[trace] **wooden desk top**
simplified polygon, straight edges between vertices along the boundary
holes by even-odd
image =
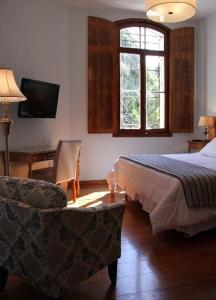
[[[9,160],[14,162],[18,162],[27,163],[30,165],[31,165],[36,162],[44,161],[48,160],[52,160],[54,159],[57,148],[56,146],[45,146],[41,147],[36,147],[17,149],[13,149],[9,151]],[[4,157],[4,152],[2,152],[2,153]]]
[[[23,154],[27,154],[31,155],[45,153],[51,152],[55,152],[57,148],[57,146],[42,146],[40,147],[30,147],[14,149],[9,150],[10,155],[11,154],[13,153],[20,154],[18,153]],[[3,152],[5,151],[0,151]]]
[[[46,145],[48,146],[22,148],[16,149],[11,149],[9,152],[9,161],[11,162],[15,162],[24,163],[28,164],[28,177],[31,177],[32,167],[33,164],[37,162],[47,161],[50,160],[54,160],[57,148],[57,146],[50,146]],[[5,152],[1,150],[2,159],[4,166],[4,170],[5,168]]]

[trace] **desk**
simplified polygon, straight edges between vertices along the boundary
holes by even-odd
[[[26,163],[28,166],[28,177],[31,178],[32,170],[32,165],[37,162],[47,161],[50,160],[54,160],[55,155],[56,151],[56,146],[45,146],[47,147],[29,148],[25,148],[21,149],[13,150],[9,152],[9,158],[10,162],[15,162]],[[1,151],[1,152],[3,163],[4,166],[4,151]]]
[[[44,147],[25,148],[21,149],[13,150],[9,152],[9,161],[12,162],[17,162],[24,163],[28,165],[28,177],[31,178],[32,172],[32,165],[37,162],[47,161],[52,160],[54,160],[55,155],[57,147],[58,146],[46,146]],[[77,195],[79,195],[80,191],[80,152],[77,164],[77,168],[76,181],[75,180]],[[5,162],[4,158],[5,152],[1,150],[1,154],[4,168],[5,171],[5,166],[4,162]]]

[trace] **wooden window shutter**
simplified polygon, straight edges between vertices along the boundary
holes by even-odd
[[[193,132],[194,124],[194,28],[181,28],[170,31],[170,126],[171,132],[176,133]]]
[[[113,129],[113,107],[112,103],[116,101],[117,95],[117,48],[118,42],[117,28],[115,24],[107,20],[90,16],[88,19],[88,133],[112,133]]]

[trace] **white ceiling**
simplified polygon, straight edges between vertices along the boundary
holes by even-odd
[[[145,9],[145,0],[58,0],[67,4],[68,5],[78,7],[87,7],[109,9],[117,9],[130,10],[139,12],[143,12]],[[197,7],[196,18],[203,18],[215,12],[216,12],[216,0],[197,0]]]

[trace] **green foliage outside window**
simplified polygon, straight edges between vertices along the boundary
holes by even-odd
[[[140,93],[141,77],[140,54],[128,53],[121,53],[120,56],[120,129],[139,129],[141,125],[140,119],[141,117],[141,108]],[[146,112],[146,129],[154,129],[161,128],[161,124],[164,125],[161,121],[165,116],[161,116],[161,112],[165,112],[162,108],[164,96],[164,58],[157,56],[145,56],[146,62],[146,70],[144,70],[146,91],[145,90],[146,98],[145,102]],[[139,28],[127,29],[129,30],[124,30],[120,42],[121,46],[125,45],[128,48],[138,48],[137,46],[139,42],[137,33]]]

